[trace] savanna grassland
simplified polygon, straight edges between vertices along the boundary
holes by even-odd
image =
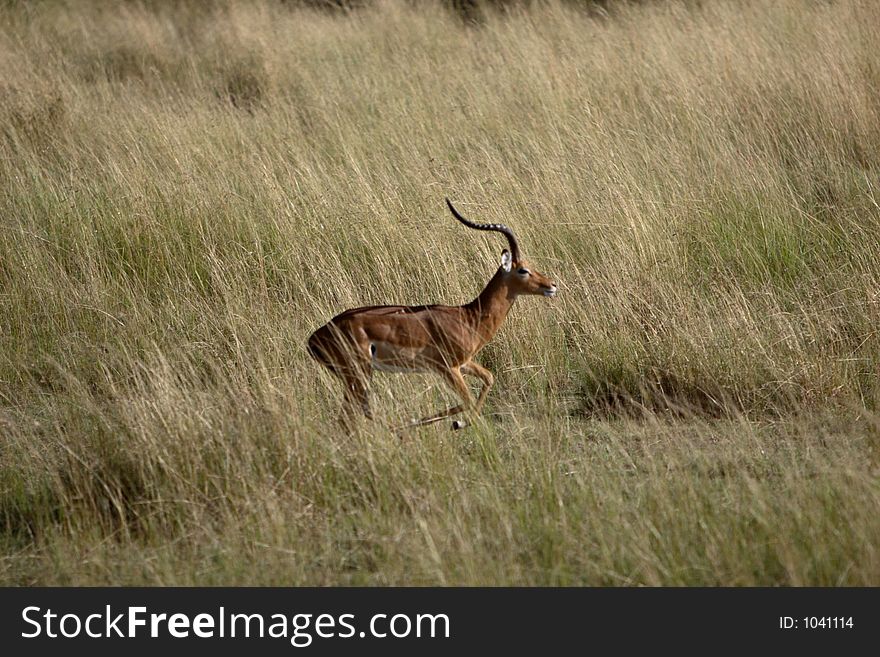
[[[313,10],[293,2],[46,2],[0,5],[0,584],[178,584],[879,585],[880,581],[880,38],[878,2],[755,2],[535,3],[456,16],[441,4],[378,2],[350,12]],[[444,208],[444,195],[475,221],[508,223],[517,231],[525,256],[561,286],[558,299],[522,298],[479,360],[497,375],[483,419],[460,433],[446,423],[396,436],[387,426],[448,404],[451,394],[432,377],[379,375],[373,384],[377,421],[344,436],[335,425],[341,391],[304,350],[309,333],[345,307],[381,303],[462,303],[474,298],[498,265],[503,238],[463,229]]]

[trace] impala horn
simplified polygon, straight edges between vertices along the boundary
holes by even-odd
[[[456,219],[467,227],[478,230],[499,232],[505,235],[509,244],[513,263],[520,262],[520,251],[514,234],[511,228],[502,224],[480,224],[472,222],[468,220],[458,213],[448,198],[445,198],[446,202],[451,212]]]

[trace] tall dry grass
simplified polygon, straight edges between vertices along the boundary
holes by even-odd
[[[596,12],[547,1],[465,23],[438,4],[377,3],[342,15],[271,2],[93,2],[5,4],[0,14],[0,579],[7,584],[880,584],[877,383],[880,256],[880,41],[876,2],[620,3]],[[523,299],[481,359],[497,376],[484,421],[462,435],[431,427],[400,441],[377,423],[348,438],[334,430],[338,392],[303,350],[308,333],[344,307],[376,303],[462,302],[474,297],[497,265],[501,240],[463,230],[443,209],[446,194],[475,220],[508,222],[519,233],[526,256],[562,286],[558,301]],[[375,382],[376,413],[390,422],[440,405],[447,394],[431,378],[383,378]]]

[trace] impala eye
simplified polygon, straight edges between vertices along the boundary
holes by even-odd
[[[528,269],[524,268],[519,268],[518,270],[518,274],[523,275],[527,275],[530,273]]]

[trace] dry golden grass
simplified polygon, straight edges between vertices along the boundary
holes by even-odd
[[[6,4],[0,10],[0,523],[0,581],[9,584],[880,584],[880,455],[877,414],[880,307],[880,38],[876,2],[660,2],[590,13],[550,1],[467,25],[437,5],[386,2],[344,15],[296,8],[281,2],[115,3],[111,2]],[[530,261],[561,283],[558,300],[522,299],[480,360],[498,376],[483,422],[459,435],[434,426],[399,441],[378,422],[350,438],[336,433],[337,389],[303,349],[308,333],[343,308],[374,303],[464,302],[474,297],[496,267],[503,241],[462,229],[442,206],[446,194],[471,218],[514,226]],[[432,378],[376,378],[377,414],[392,421],[440,406],[449,396]]]

